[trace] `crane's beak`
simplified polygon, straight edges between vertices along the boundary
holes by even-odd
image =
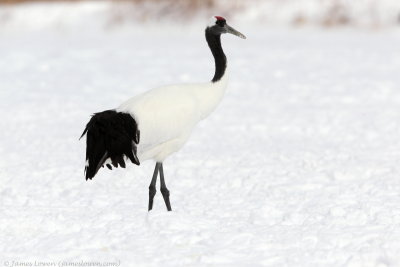
[[[230,33],[239,37],[243,39],[246,39],[246,36],[233,28],[227,24],[225,24],[224,28],[225,28],[227,33]]]

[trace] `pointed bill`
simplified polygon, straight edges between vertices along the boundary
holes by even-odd
[[[225,26],[227,33],[230,33],[239,37],[243,39],[246,39],[246,36],[233,28],[227,24]]]

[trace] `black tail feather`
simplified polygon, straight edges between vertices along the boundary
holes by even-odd
[[[137,145],[140,140],[140,134],[137,123],[129,113],[117,112],[114,110],[108,110],[94,114],[86,126],[81,138],[86,134],[87,136],[86,160],[85,175],[86,179],[92,179],[101,167],[103,167],[107,159],[110,159],[113,166],[117,168],[119,166],[125,169],[126,165],[124,159],[125,156],[130,159],[133,164],[140,165],[137,155]],[[110,169],[113,169],[109,163],[105,165]]]

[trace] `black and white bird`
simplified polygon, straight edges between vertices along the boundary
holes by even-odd
[[[149,189],[149,196],[148,211],[152,209],[154,197],[156,193],[156,184],[158,173],[160,177],[160,189],[168,211],[171,211],[169,196],[164,177],[163,162],[168,156],[181,149],[188,139],[197,123],[207,117],[217,106],[223,97],[227,84],[227,60],[221,45],[221,34],[230,33],[244,39],[245,36],[228,25],[223,17],[215,16],[207,26],[205,32],[206,39],[215,61],[215,72],[211,82],[195,84],[188,84],[174,85],[156,88],[134,97],[123,103],[116,109],[95,113],[87,124],[81,137],[87,135],[86,161],[85,172],[86,180],[94,177],[100,168],[106,166],[112,170],[112,166],[126,168],[125,159],[129,158],[131,162],[137,165],[146,160],[154,159],[156,163]]]

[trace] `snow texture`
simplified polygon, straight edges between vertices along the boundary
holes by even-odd
[[[92,113],[116,107],[130,97],[154,87],[170,83],[208,81],[213,75],[213,60],[205,42],[203,27],[126,27],[115,31],[44,30],[21,33],[9,31],[0,34],[0,210],[0,265],[14,261],[119,261],[121,266],[400,266],[400,260],[400,68],[399,31],[391,30],[377,32],[346,30],[325,31],[313,29],[292,30],[272,29],[238,24],[228,19],[230,24],[248,36],[247,41],[225,35],[222,42],[229,61],[230,82],[225,98],[215,112],[197,127],[186,146],[164,162],[167,185],[171,192],[172,212],[167,212],[159,190],[156,195],[153,211],[147,213],[148,187],[154,166],[153,162],[145,162],[140,167],[130,164],[127,169],[101,170],[93,181],[85,181],[83,173],[85,162],[85,142],[78,139]]]

